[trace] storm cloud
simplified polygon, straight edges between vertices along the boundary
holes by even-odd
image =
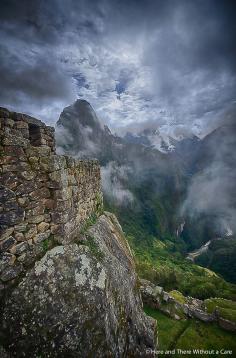
[[[201,0],[117,1],[113,0],[89,1],[74,0],[30,1],[2,0],[0,7],[0,36],[1,40],[0,57],[0,70],[2,90],[0,94],[0,105],[28,113],[54,124],[63,108],[73,102],[77,97],[86,99],[91,103],[99,117],[115,131],[122,131],[133,126],[142,128],[144,122],[156,122],[160,130],[170,133],[191,133],[203,136],[215,127],[222,116],[236,101],[236,52],[235,47],[236,29],[234,16],[236,8],[234,1]]]

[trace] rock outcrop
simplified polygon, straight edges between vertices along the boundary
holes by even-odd
[[[0,109],[1,125],[1,176],[0,189],[1,193],[0,286],[2,292],[0,310],[0,355],[8,357],[57,357],[124,357],[151,356],[156,347],[156,321],[145,315],[143,311],[138,278],[136,274],[133,257],[117,219],[113,214],[103,213],[100,177],[100,170],[97,160],[78,160],[65,156],[60,156],[55,153],[55,147],[53,129],[32,117]]]
[[[66,245],[57,246],[47,252],[43,258],[36,262],[34,266],[7,299],[2,322],[2,334],[7,348],[13,356],[21,357],[25,356],[36,357],[43,353],[46,357],[125,357],[148,356],[147,351],[155,347],[155,321],[144,315],[133,258],[120,226],[115,216],[106,212],[76,242]]]
[[[207,312],[206,306],[204,301],[191,297],[184,297],[185,302],[179,302],[179,300],[174,298],[170,293],[164,291],[162,287],[156,286],[150,282],[142,279],[140,288],[143,302],[147,305],[155,309],[157,309],[174,319],[178,320],[183,319],[194,318],[204,322],[215,322],[222,328],[229,331],[236,332],[236,323],[222,317],[220,312],[216,309],[211,313]]]

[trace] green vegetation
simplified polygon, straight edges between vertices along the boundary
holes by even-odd
[[[219,298],[212,298],[204,301],[207,311],[210,313],[214,312],[216,309],[220,314],[220,316],[226,319],[236,322],[236,302]]]
[[[82,227],[80,231],[80,234],[84,235],[89,228],[90,227],[96,223],[98,217],[96,213],[93,213],[85,222]]]
[[[80,243],[89,247],[93,255],[100,261],[104,258],[104,252],[101,251],[98,244],[96,243],[95,238],[88,234],[86,234],[86,240]]]
[[[186,303],[186,299],[182,293],[176,290],[173,290],[169,292],[170,296],[176,300],[178,302],[182,304]]]
[[[236,352],[236,345],[235,336],[233,333],[225,331],[219,327],[214,323],[204,323],[197,320],[190,319],[185,321],[177,321],[166,316],[159,311],[146,306],[144,308],[145,313],[157,320],[159,341],[159,350],[165,350],[182,349],[186,350],[190,349],[192,351],[193,349],[218,350],[224,349],[234,351],[231,355],[225,353],[224,357],[235,356]],[[206,357],[207,355],[198,354],[197,357]],[[212,354],[211,357],[220,356]],[[178,354],[174,355],[178,357]],[[166,356],[172,356],[170,355],[165,355]]]
[[[198,264],[203,266],[208,267],[216,272],[220,273],[226,280],[236,283],[236,259],[235,261],[236,253],[236,238],[226,239],[219,239],[212,241],[207,252],[199,256],[196,261]]]
[[[197,265],[188,260],[187,260],[178,253],[176,254],[169,251],[169,240],[165,241],[154,238],[150,238],[144,241],[137,246],[137,242],[133,236],[127,236],[129,242],[135,254],[137,270],[140,277],[149,280],[155,284],[164,287],[165,291],[178,290],[185,296],[190,296],[202,299],[213,297],[222,297],[230,299],[236,299],[236,289],[235,285],[228,283],[213,272]]]
[[[130,182],[130,189],[136,199],[132,202],[122,206],[118,206],[110,200],[104,200],[105,210],[115,213],[120,222],[135,256],[137,269],[139,276],[163,287],[166,291],[177,290],[185,296],[190,296],[202,299],[214,297],[221,297],[229,299],[236,300],[236,285],[226,282],[221,276],[210,270],[212,266],[202,267],[193,263],[185,258],[188,250],[195,248],[200,237],[204,236],[203,227],[208,227],[206,223],[206,219],[202,218],[202,224],[196,229],[200,232],[196,241],[193,236],[193,232],[189,231],[183,238],[172,235],[178,225],[176,215],[177,209],[180,198],[177,196],[174,184],[170,178],[165,176],[164,182],[161,178],[153,178],[149,172],[147,182],[137,183],[134,178],[127,183],[127,189]],[[163,191],[158,194],[156,190],[156,186],[163,187]],[[235,263],[230,263],[236,273]],[[218,257],[218,266],[222,260]],[[222,272],[220,268],[217,272]]]
[[[189,324],[190,321],[187,320],[185,321],[182,320],[178,321],[170,318],[159,311],[151,308],[148,306],[144,306],[144,310],[146,314],[152,317],[157,320],[158,331],[159,347],[160,350],[164,350],[171,349],[171,348],[179,335],[179,333],[186,329]]]
[[[45,252],[52,248],[54,244],[53,237],[51,234],[47,239],[44,240],[41,244],[42,247]]]

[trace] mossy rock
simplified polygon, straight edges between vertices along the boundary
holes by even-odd
[[[184,295],[180,292],[176,290],[173,290],[169,292],[169,295],[173,298],[178,302],[181,304],[183,304],[187,303],[187,301]]]
[[[208,299],[204,301],[205,306],[208,313],[212,313],[216,310],[222,318],[229,320],[233,322],[236,322],[236,302],[220,298],[211,298],[213,299]]]

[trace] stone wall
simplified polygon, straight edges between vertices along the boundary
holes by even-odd
[[[7,284],[12,282],[20,275],[42,254],[56,243],[65,243],[73,241],[82,227],[92,214],[98,212],[102,209],[102,197],[100,183],[100,169],[97,160],[76,160],[70,157],[57,155],[55,149],[54,128],[46,126],[43,122],[26,115],[13,112],[0,108],[0,198],[0,288],[3,289]]]
[[[185,297],[187,303],[182,303],[177,300],[168,293],[164,291],[162,287],[156,286],[149,281],[142,279],[140,281],[141,284],[140,289],[142,297],[143,303],[149,306],[162,312],[167,315],[176,320],[194,318],[200,320],[204,322],[215,322],[222,328],[229,331],[236,332],[236,323],[232,321],[226,320],[225,318],[221,317],[220,312],[216,310],[212,313],[208,313],[206,309],[204,301],[191,297]]]

